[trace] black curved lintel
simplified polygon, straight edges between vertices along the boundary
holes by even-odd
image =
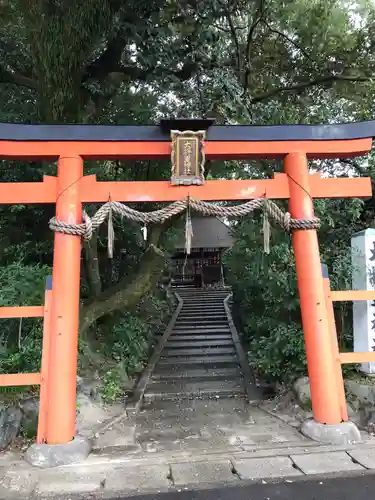
[[[164,132],[161,127],[154,125],[127,125],[123,126],[119,125],[32,125],[0,123],[0,141],[91,141],[112,142],[116,141],[165,142],[170,140],[169,134]],[[207,141],[310,141],[333,140],[351,140],[375,137],[375,120],[370,121],[338,124],[316,125],[267,125],[263,126],[249,125],[213,125],[207,129]]]

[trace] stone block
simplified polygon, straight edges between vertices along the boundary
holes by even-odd
[[[355,461],[356,462],[367,469],[375,469],[375,449],[373,448],[369,448],[365,449],[361,449],[353,450],[347,452]]]
[[[22,418],[22,414],[20,409],[16,407],[9,407],[0,405],[0,450],[6,449],[11,442],[16,438],[20,430],[21,422]]]
[[[164,491],[170,487],[171,483],[169,479],[170,475],[170,469],[168,464],[161,464],[160,465],[140,466],[128,466],[120,467],[107,472],[104,487],[104,491],[122,492],[125,491],[155,491],[159,490]]]
[[[323,474],[350,471],[362,471],[364,470],[362,466],[354,462],[348,454],[344,452],[313,453],[308,453],[301,455],[291,455],[291,458],[296,466],[305,474]]]
[[[84,461],[88,456],[91,451],[92,445],[90,441],[84,438],[76,438],[69,443],[60,445],[36,444],[32,445],[27,451],[25,455],[25,460],[32,465],[43,469],[61,466]]]
[[[345,380],[345,387],[348,395],[357,399],[361,407],[368,406],[375,407],[375,382],[370,379],[368,381],[362,380]]]
[[[277,478],[297,476],[301,476],[303,474],[293,466],[292,460],[288,457],[267,457],[261,458],[233,460],[233,467],[240,479],[246,480],[268,478]]]
[[[299,403],[304,407],[311,407],[311,392],[310,385],[308,377],[301,377],[294,382],[293,386],[293,390],[296,396]]]
[[[305,436],[318,442],[326,444],[346,445],[361,442],[362,438],[360,432],[354,422],[345,422],[333,425],[322,424],[312,419],[309,419],[302,423],[301,428],[301,433]]]
[[[99,471],[94,468],[90,471],[87,467],[83,471],[79,466],[76,470],[63,468],[45,471],[41,473],[36,491],[38,495],[48,498],[55,495],[62,494],[72,494],[89,493],[97,491],[101,489],[105,480],[105,475],[104,471]]]
[[[232,482],[237,480],[236,476],[233,473],[231,464],[229,460],[223,461],[186,463],[179,463],[171,465],[173,483],[178,486],[201,483],[213,483]]]
[[[25,469],[2,468],[0,471],[0,499],[31,498],[35,489],[38,480],[38,476],[36,471]]]
[[[136,444],[135,439],[135,426],[130,424],[127,420],[124,422],[120,422],[112,426],[99,435],[95,440],[93,446],[96,449],[102,449],[116,447],[124,447],[133,446]]]
[[[36,435],[37,431],[38,424],[39,408],[39,399],[32,398],[28,398],[20,402],[20,406],[22,413],[22,418],[21,425],[23,430],[30,435]]]

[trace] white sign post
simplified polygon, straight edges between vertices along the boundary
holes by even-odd
[[[352,258],[352,284],[353,290],[375,290],[375,229],[368,229],[353,235],[351,242]],[[375,351],[375,300],[373,301],[353,301],[353,324],[354,346],[354,352],[368,352]],[[375,362],[361,363],[361,371],[367,374],[375,374]]]

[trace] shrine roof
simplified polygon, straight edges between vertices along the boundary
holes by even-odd
[[[192,249],[205,248],[229,248],[233,245],[235,240],[232,233],[231,228],[218,218],[209,216],[192,216],[192,224],[193,234],[191,246]],[[185,237],[184,230],[181,229],[178,240],[175,245],[175,250],[185,249]]]

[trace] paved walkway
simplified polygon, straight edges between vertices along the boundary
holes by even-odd
[[[116,494],[127,495],[173,491],[177,492],[192,488],[204,488],[222,485],[240,486],[250,480],[259,482],[280,479],[291,481],[318,474],[346,473],[360,473],[375,469],[375,441],[371,439],[359,445],[343,446],[322,446],[303,438],[295,429],[256,410],[253,419],[247,422],[235,412],[233,421],[239,419],[233,429],[228,421],[220,426],[221,434],[213,439],[205,435],[204,427],[199,437],[186,436],[179,440],[160,441],[152,450],[147,446],[148,440],[136,446],[114,447],[110,450],[96,450],[84,463],[47,470],[33,469],[24,462],[0,459],[0,499],[51,499],[65,492],[68,498],[76,494],[82,494],[84,498],[92,498],[85,495],[92,494],[94,498],[116,498]],[[214,428],[208,427],[210,434]]]
[[[125,495],[110,497],[109,500],[222,500],[328,500],[369,500],[373,498],[375,489],[375,475],[369,474],[356,475],[349,477],[321,477],[310,480],[283,481],[279,483],[263,484],[254,484],[212,489],[198,490],[152,494],[133,497]],[[69,500],[92,500],[92,497],[83,496],[78,499],[72,498]],[[65,496],[58,500],[68,500]]]
[[[278,444],[303,445],[309,441],[300,434],[297,430],[275,417],[256,407],[250,406],[241,398],[202,400],[198,399],[188,400],[164,401],[155,402],[143,408],[136,418],[135,438],[144,452],[186,452],[192,454],[200,452],[238,452]]]

